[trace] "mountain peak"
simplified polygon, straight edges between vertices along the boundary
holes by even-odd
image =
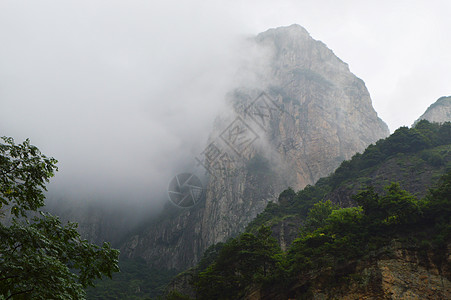
[[[414,125],[423,119],[433,122],[443,123],[444,122],[451,121],[451,96],[443,96],[445,97],[440,97],[437,101],[428,107],[424,114],[419,117],[414,123]]]
[[[286,26],[282,26],[274,28],[269,29],[262,33],[258,34],[258,36],[262,36],[272,34],[295,34],[299,35],[310,36],[309,32],[303,27],[301,25],[295,24],[291,24],[293,25]]]
[[[216,243],[222,242],[242,231],[249,222],[262,212],[269,202],[277,202],[277,195],[288,186],[298,189],[312,184],[335,170],[341,162],[364,150],[367,146],[388,135],[389,131],[385,123],[377,117],[364,82],[351,73],[347,65],[338,58],[324,43],[314,40],[304,28],[296,25],[271,29],[257,35],[254,40],[256,48],[264,54],[255,56],[255,68],[230,93],[228,99],[236,111],[229,119],[220,117],[212,131],[205,153],[204,165],[209,176],[206,186],[203,204],[183,212],[160,225],[146,228],[146,232],[128,240],[122,248],[125,257],[142,257],[155,266],[170,269],[182,269],[197,263],[206,248]],[[212,150],[218,153],[213,159],[207,154]]]

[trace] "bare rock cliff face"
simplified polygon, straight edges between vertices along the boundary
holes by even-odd
[[[428,108],[424,114],[416,121],[415,120],[415,124],[421,120],[423,119],[427,120],[431,122],[435,122],[440,123],[447,122],[451,121],[451,96],[447,96],[449,97],[442,97],[440,98]]]
[[[121,252],[128,257],[142,257],[154,265],[167,268],[183,269],[196,263],[207,247],[235,235],[244,230],[245,226],[263,210],[269,201],[277,201],[278,194],[289,186],[299,189],[333,172],[342,161],[363,150],[371,143],[388,136],[389,130],[385,123],[377,117],[364,82],[351,73],[347,65],[338,58],[321,42],[312,39],[306,30],[298,25],[268,30],[254,38],[255,45],[265,53],[256,64],[267,67],[258,70],[258,85],[243,85],[228,95],[233,112],[218,119],[201,162],[209,172],[204,202],[192,208],[182,211],[157,224],[150,225],[125,243]]]

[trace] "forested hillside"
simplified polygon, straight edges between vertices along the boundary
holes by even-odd
[[[435,295],[424,295],[427,288],[420,283],[413,283],[409,290],[418,296],[447,298],[451,290],[451,279],[449,255],[451,203],[451,123],[437,124],[421,121],[413,128],[402,127],[394,132],[391,136],[368,147],[363,154],[356,154],[351,160],[343,162],[333,174],[296,193],[290,188],[280,194],[279,203],[271,203],[247,228],[246,232],[231,240],[211,247],[197,267],[180,275],[171,284],[169,298],[176,299],[195,295],[199,299],[238,299],[243,298],[264,299],[311,298],[313,294],[324,294],[326,298],[336,294],[383,297],[387,292],[405,297],[394,282],[388,287],[383,285],[384,271],[391,271],[399,263],[404,267],[396,269],[403,276],[407,276],[412,263],[418,268],[424,267],[431,284],[435,280],[442,283],[440,287],[435,287]],[[389,266],[384,269],[382,265],[388,262]],[[415,258],[405,261],[406,257]],[[191,285],[187,288],[186,281]]]

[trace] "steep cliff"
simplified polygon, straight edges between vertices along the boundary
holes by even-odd
[[[440,98],[434,103],[430,106],[428,108],[425,112],[414,124],[418,123],[419,121],[424,119],[429,121],[432,122],[436,122],[440,123],[444,122],[451,121],[451,96],[447,96],[449,97],[442,97]]]
[[[451,138],[451,123],[438,124],[422,121],[413,128],[401,127],[389,137],[369,146],[362,154],[357,154],[349,161],[344,161],[333,174],[298,192],[288,189],[281,193],[277,204],[271,204],[247,226],[245,233],[230,241],[210,247],[198,265],[175,278],[168,287],[168,293],[176,291],[197,299],[206,299],[218,290],[232,286],[228,292],[238,297],[222,297],[226,299],[390,299],[448,299],[451,286],[450,226]],[[271,234],[280,248],[262,248],[266,241],[258,237],[260,230],[265,227],[271,229]],[[398,182],[399,186],[391,184],[391,188],[385,188],[393,182]],[[255,244],[249,242],[249,236],[254,238]],[[243,278],[235,278],[236,274],[243,274]],[[216,283],[208,283],[213,277]],[[253,262],[249,268],[248,261]],[[351,207],[358,205],[362,208]]]
[[[205,190],[205,199],[201,204],[179,212],[159,223],[150,224],[126,242],[122,248],[123,255],[130,257],[142,257],[155,266],[180,269],[194,265],[207,247],[235,235],[244,230],[246,225],[260,213],[270,201],[277,201],[277,195],[288,186],[299,189],[333,172],[343,160],[351,158],[356,152],[363,151],[368,145],[389,134],[387,126],[378,117],[372,106],[370,97],[363,81],[351,73],[347,65],[338,58],[321,42],[312,39],[306,30],[298,25],[269,30],[256,36],[252,42],[263,54],[254,62],[259,68],[252,77],[258,78],[257,83],[239,86],[227,97],[233,111],[218,118],[208,144],[199,162],[204,165],[209,175]]]

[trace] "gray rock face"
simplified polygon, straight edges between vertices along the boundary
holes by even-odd
[[[428,108],[422,116],[416,121],[415,121],[414,125],[419,122],[419,121],[424,119],[429,121],[432,122],[442,123],[444,122],[451,121],[451,96],[447,96],[449,97],[442,97],[440,98],[434,103],[430,106]]]
[[[218,119],[205,152],[204,164],[210,175],[206,187],[205,198],[202,204],[181,212],[157,224],[149,226],[126,242],[122,248],[122,253],[130,258],[138,256],[159,267],[183,269],[196,263],[208,246],[218,242],[222,242],[244,230],[245,226],[263,210],[269,201],[277,201],[278,194],[289,186],[297,190],[333,172],[343,160],[351,158],[356,152],[363,151],[369,144],[389,135],[388,127],[377,115],[372,106],[370,97],[363,81],[351,73],[347,65],[338,58],[321,42],[312,39],[306,30],[298,25],[267,30],[258,35],[253,42],[266,54],[256,63],[262,67],[256,75],[259,85],[237,87],[228,97],[234,113]]]

